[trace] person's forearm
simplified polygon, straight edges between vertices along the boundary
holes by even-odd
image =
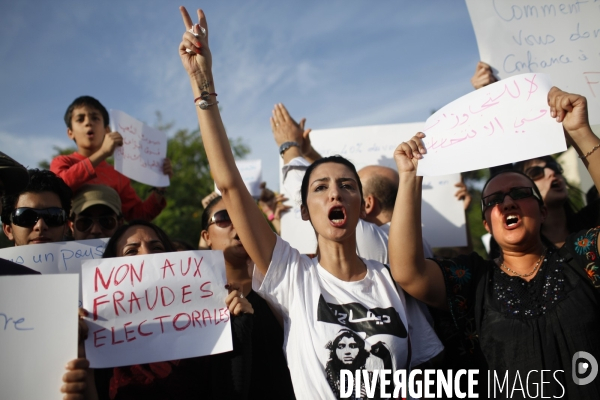
[[[312,164],[313,163],[319,159],[323,157],[311,146],[311,147],[310,151],[305,154],[303,154],[304,158]]]
[[[289,163],[292,160],[297,157],[302,157],[299,147],[295,146],[292,146],[286,150],[283,154],[282,156],[284,164],[285,165]]]
[[[94,153],[88,157],[93,167],[95,168],[103,161],[109,156],[102,151],[103,150],[99,150]]]
[[[399,188],[390,227],[389,244],[389,252],[390,264],[394,278],[400,285],[410,283],[414,277],[423,273],[424,265],[424,258],[421,227],[421,194],[422,178],[416,176],[414,172],[400,174]]]
[[[571,143],[581,158],[584,164],[588,170],[597,189],[600,190],[600,148],[593,149],[600,144],[600,139],[596,136],[588,125],[588,126],[572,132],[568,132]]]
[[[201,135],[209,163],[212,171],[219,171],[219,173],[213,175],[216,185],[222,193],[234,187],[236,179],[242,179],[235,165],[235,161],[225,129],[221,119],[220,112],[216,103],[208,107],[204,110],[196,106],[197,113]],[[190,77],[190,82],[192,87],[194,98],[200,97],[202,92],[215,93],[215,88],[211,72],[202,75]],[[212,95],[209,102],[216,102],[216,98]]]

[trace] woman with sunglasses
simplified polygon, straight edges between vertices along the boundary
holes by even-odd
[[[382,263],[360,258],[356,252],[356,226],[364,209],[360,181],[353,164],[341,157],[327,157],[314,162],[306,171],[302,185],[302,218],[312,223],[318,240],[318,257],[311,259],[292,248],[272,231],[262,213],[249,193],[236,166],[227,135],[220,116],[211,66],[212,62],[208,39],[210,32],[203,12],[198,10],[199,25],[193,23],[185,8],[180,7],[186,31],[179,47],[180,58],[189,76],[197,108],[197,114],[203,141],[214,179],[222,194],[224,205],[246,252],[254,262],[253,288],[268,302],[276,315],[283,320],[285,351],[296,397],[303,399],[337,399],[336,385],[329,382],[326,368],[330,355],[329,345],[344,327],[364,337],[366,350],[376,352],[378,342],[389,351],[389,356],[381,364],[371,363],[368,370],[382,369],[388,360],[393,370],[405,369],[436,356],[443,349],[431,328],[424,322],[424,329],[409,338],[408,314],[412,317],[417,304],[397,289],[389,271]],[[288,143],[280,152],[298,152],[300,143]],[[424,351],[410,351],[410,342],[427,341],[430,346],[414,346]],[[414,319],[425,317],[416,313]]]
[[[501,256],[494,260],[485,260],[475,253],[448,260],[423,259],[420,241],[421,178],[416,176],[418,160],[426,153],[422,140],[425,134],[419,133],[408,142],[400,144],[394,154],[401,180],[390,232],[390,261],[394,276],[406,292],[443,312],[436,313],[437,325],[454,368],[479,368],[481,380],[486,381],[488,369],[496,372],[500,382],[507,376],[509,388],[521,387],[528,392],[518,390],[516,396],[536,396],[534,390],[543,390],[543,396],[559,398],[600,398],[600,378],[587,385],[576,384],[574,378],[580,368],[573,367],[575,352],[584,351],[600,359],[600,303],[600,258],[598,250],[598,228],[570,235],[561,249],[545,246],[540,231],[548,213],[539,189],[527,175],[515,170],[504,171],[489,179],[482,192],[483,225],[499,244]],[[600,181],[600,141],[589,128],[586,98],[552,88],[548,96],[551,115],[563,124],[567,137],[582,157],[598,188]],[[496,396],[511,398],[510,388]],[[483,385],[481,395],[488,389]]]
[[[246,399],[249,383],[249,367],[246,362],[247,358],[235,352],[235,347],[244,347],[239,343],[247,339],[247,332],[251,331],[253,321],[250,315],[253,311],[251,304],[242,296],[240,291],[233,288],[225,300],[232,317],[234,351],[215,355],[178,360],[95,370],[95,380],[99,399],[123,400],[128,399],[194,399],[199,398]],[[152,223],[142,220],[134,220],[120,227],[107,243],[103,258],[107,258],[171,252],[177,251],[164,231]]]
[[[542,227],[542,236],[557,247],[561,247],[569,234],[600,225],[600,202],[594,202],[577,211],[569,198],[568,186],[561,167],[551,156],[546,156],[516,163],[515,168],[525,173],[536,183],[548,212],[546,219]]]
[[[248,267],[249,257],[232,223],[222,197],[218,196],[210,201],[203,212],[201,220],[202,226],[201,234],[210,249],[223,251],[225,263],[227,282],[236,287],[249,302],[254,310],[252,331],[247,333],[251,340],[243,342],[251,351],[236,350],[245,354],[252,354],[246,360],[251,363],[249,399],[294,399],[294,394],[290,374],[283,352],[283,329],[264,299],[252,290],[252,279]]]

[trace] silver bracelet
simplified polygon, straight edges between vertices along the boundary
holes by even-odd
[[[210,103],[208,101],[204,100],[198,100],[196,103],[196,104],[200,109],[205,110],[210,106],[219,104],[219,102],[217,101]]]
[[[597,144],[597,145],[592,148],[589,152],[584,155],[579,156],[579,158],[583,160],[587,158],[587,157],[593,153],[599,148],[600,148],[600,143]]]

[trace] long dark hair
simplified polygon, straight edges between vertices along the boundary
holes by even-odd
[[[330,351],[328,360],[326,364],[326,373],[329,384],[338,398],[340,394],[340,369],[347,369],[353,371],[364,368],[366,361],[370,354],[365,348],[365,342],[359,335],[352,331],[347,329],[342,329],[334,340],[327,343],[326,348]],[[351,338],[357,343],[359,350],[357,355],[351,365],[344,364],[343,361],[339,359],[336,352],[339,342],[344,338]]]
[[[119,240],[128,229],[134,226],[142,225],[150,228],[154,231],[165,248],[165,252],[175,252],[176,250],[168,236],[161,228],[150,222],[143,220],[132,220],[127,224],[120,226],[108,242],[103,255],[102,258],[111,258],[118,257],[117,252],[117,243]]]

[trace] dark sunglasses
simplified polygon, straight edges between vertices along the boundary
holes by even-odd
[[[488,208],[504,202],[506,195],[510,196],[514,200],[518,200],[527,198],[531,197],[535,197],[540,203],[541,201],[540,197],[537,194],[532,187],[515,187],[506,192],[496,192],[482,198],[482,211],[484,211]]]
[[[39,219],[43,219],[45,223],[48,227],[58,227],[65,224],[66,220],[66,213],[62,208],[54,207],[43,209],[38,209],[26,207],[20,207],[13,211],[10,217],[12,223],[18,226],[29,228],[34,227],[39,220]]]
[[[75,227],[78,231],[83,232],[89,231],[94,223],[98,223],[103,230],[111,230],[116,228],[118,221],[117,217],[113,215],[108,216],[92,217],[84,216],[80,217],[75,220]]]
[[[558,163],[554,162],[549,162],[542,166],[536,166],[525,169],[525,174],[530,177],[533,181],[543,178],[545,175],[545,168],[548,168],[558,174],[563,174],[563,169]]]
[[[231,226],[232,222],[228,214],[227,210],[221,210],[217,212],[211,217],[209,224],[207,225],[209,226],[215,223],[218,227],[222,228],[226,228],[230,226]]]

